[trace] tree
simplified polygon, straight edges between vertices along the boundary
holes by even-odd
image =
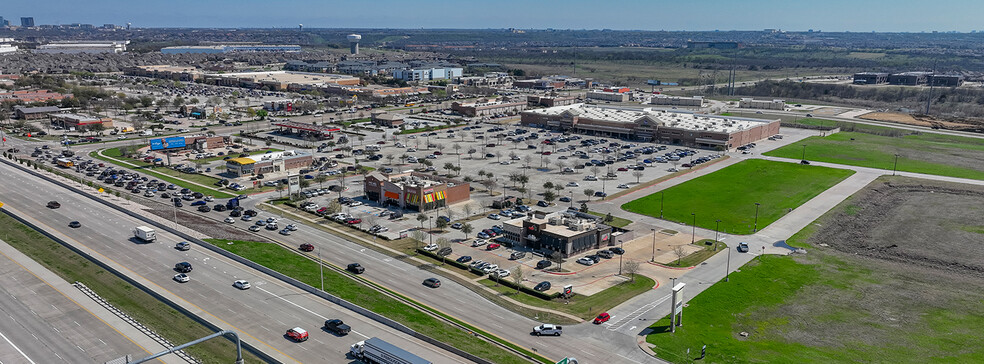
[[[334,214],[342,211],[342,205],[336,200],[332,199],[331,201],[330,199],[327,206],[326,215]]]
[[[533,158],[531,155],[526,155],[523,157],[523,161],[525,165],[524,169],[525,168],[528,169],[531,162],[532,162]]]
[[[487,191],[491,197],[492,194],[492,189],[496,187],[497,183],[493,180],[491,179],[487,179],[481,182],[481,183],[487,190]]]
[[[427,215],[423,213],[419,213],[416,217],[415,219],[419,222],[420,222],[421,228],[422,230],[424,227],[424,222],[428,221],[429,219]]]
[[[594,194],[596,192],[592,189],[585,189],[583,192],[586,197],[587,195],[589,202],[590,200],[590,199]]]
[[[564,168],[567,167],[567,163],[562,160],[558,160],[556,164],[558,169],[562,175],[564,172]]]
[[[611,213],[607,213],[605,217],[603,218],[603,222],[608,223],[613,221],[614,219],[614,218]]]
[[[415,244],[415,248],[418,248],[421,243],[423,243],[423,242],[426,237],[428,235],[421,230],[414,230],[411,234],[411,238],[414,240]],[[416,253],[416,249],[415,250],[415,255]]]
[[[638,261],[630,260],[623,264],[623,269],[626,275],[630,276],[632,282],[634,282],[635,276],[639,269],[640,265]]]
[[[511,160],[515,160],[517,156],[516,152],[515,151],[511,151],[509,154],[509,156]]]
[[[501,163],[502,152],[497,150],[495,153],[496,159],[497,157],[497,162]]]
[[[598,176],[598,175],[600,172],[600,168],[596,166],[592,166],[589,170],[590,170],[593,176]]]
[[[687,256],[686,248],[685,250],[683,244],[680,245],[676,245],[673,249],[673,253],[677,256],[678,259],[676,264],[679,266],[683,257]]]
[[[545,201],[550,202],[554,201],[557,197],[556,193],[550,190],[548,190],[543,193],[543,197]]]
[[[549,181],[548,181],[544,183],[543,186],[544,189],[552,189],[554,185],[553,182]]]
[[[445,219],[439,218],[435,220],[435,227],[436,227],[441,230],[445,229],[448,225],[448,223]]]
[[[455,167],[453,163],[447,162],[442,168],[448,171],[448,175],[450,178],[451,173],[450,173]]]
[[[325,175],[318,174],[320,175],[316,176],[314,180],[319,183],[319,188],[323,188],[323,183],[327,181],[328,179],[329,178]]]
[[[586,203],[581,203],[579,210],[579,212],[586,213],[590,210],[589,209]]]
[[[468,224],[470,223],[464,223],[460,230],[464,235],[466,240],[467,239],[469,235],[474,231],[472,225]]]
[[[263,120],[268,116],[268,112],[265,110],[261,110],[263,109],[256,111],[256,116],[260,119],[258,120]]]
[[[524,279],[525,272],[520,264],[513,271],[511,275],[512,279],[516,286],[516,294],[518,294],[521,285]]]
[[[640,180],[643,175],[643,173],[639,171],[636,171],[632,173],[633,178],[634,177],[637,178],[637,184],[640,183]]]
[[[455,151],[456,154],[460,155],[460,151],[462,148],[462,146],[458,143],[454,143],[452,147]]]
[[[477,152],[477,150],[473,148],[470,148],[467,152],[468,156],[469,154],[469,159],[474,159],[473,156],[473,154]]]
[[[463,205],[463,210],[466,216],[465,215],[466,218],[472,216],[473,208],[471,203],[470,203]]]
[[[437,244],[439,248],[438,252],[445,249],[446,248],[450,248],[451,245],[449,239],[448,239],[444,237],[439,237],[436,241],[436,246]],[[442,260],[442,265],[444,265],[446,261],[446,254],[438,254],[441,256]]]

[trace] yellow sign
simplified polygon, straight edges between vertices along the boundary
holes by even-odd
[[[1,201],[0,203],[0,207],[1,209],[4,205]]]
[[[104,190],[103,188],[99,188],[98,191],[99,192],[101,193],[105,191]]]

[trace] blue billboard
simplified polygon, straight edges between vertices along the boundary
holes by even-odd
[[[151,150],[156,150],[176,148],[186,147],[185,138],[183,137],[170,137],[166,138],[151,139],[150,144]]]

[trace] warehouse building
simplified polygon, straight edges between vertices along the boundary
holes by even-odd
[[[364,188],[366,199],[385,205],[390,205],[418,211],[427,211],[470,200],[470,184],[462,181],[410,171],[401,173],[387,174],[375,171],[365,176],[364,183]]]
[[[280,91],[303,91],[326,88],[330,85],[357,85],[361,82],[359,78],[345,75],[284,71],[270,71],[266,72],[246,72],[203,75],[204,83],[223,86],[250,88],[259,88]]]
[[[61,112],[61,108],[53,106],[37,107],[16,106],[14,109],[15,114],[15,118],[23,120],[34,120],[47,118],[49,114]]]
[[[527,217],[505,221],[502,225],[504,232],[502,239],[516,247],[524,247],[545,254],[552,254],[556,253],[566,258],[587,251],[613,245],[611,237],[612,227],[601,223],[600,218],[570,210],[565,210],[551,213],[536,211],[529,213]]]
[[[650,104],[657,105],[677,106],[692,107],[703,107],[704,100],[702,96],[685,97],[677,96],[671,96],[660,94],[658,95],[654,95],[650,101]]]
[[[101,125],[105,129],[113,129],[113,123],[111,118],[101,118],[75,114],[66,113],[62,114],[49,114],[49,118],[51,119],[51,124],[57,126],[68,129],[73,128],[77,129],[85,127],[97,127],[97,125]]]
[[[124,69],[125,74],[131,76],[145,77],[163,79],[186,82],[194,82],[201,78],[204,74],[201,70],[195,67],[187,66],[157,65],[148,65],[146,66],[137,66]]]
[[[935,74],[927,76],[927,84],[934,86],[957,87],[963,84],[964,80],[964,76],[955,74]]]
[[[197,46],[186,46],[166,47],[161,49],[161,53],[166,54],[193,53],[222,53],[245,52],[285,52],[292,53],[301,51],[300,45],[272,45],[250,44],[242,44],[240,45],[219,45]]]
[[[546,128],[559,131],[632,140],[653,141],[664,143],[706,148],[719,148],[730,149],[764,139],[779,133],[780,120],[766,120],[710,115],[650,108],[638,109],[582,104],[572,105],[526,111],[522,113],[521,124],[528,126]]]
[[[475,102],[466,103],[458,102],[452,103],[452,110],[460,114],[471,117],[482,116],[490,116],[500,114],[509,114],[519,112],[526,109],[527,102],[516,102],[499,100],[485,99],[480,99]]]
[[[880,84],[888,82],[889,73],[869,72],[863,72],[861,73],[855,73],[853,76],[853,84]]]
[[[130,43],[127,39],[126,41],[92,41],[70,42],[62,42],[39,45],[34,51],[34,53],[61,53],[68,54],[91,53],[113,53],[120,54],[126,52],[126,45]]]
[[[411,68],[394,70],[392,73],[393,78],[409,82],[423,82],[435,80],[451,80],[462,77],[463,73],[463,69],[459,67],[450,67],[434,65]]]
[[[739,102],[739,108],[763,109],[770,110],[785,110],[785,100],[778,99],[768,100],[758,100],[750,98],[742,98]]]
[[[234,176],[239,177],[261,174],[266,174],[280,172],[285,172],[310,167],[313,162],[313,156],[308,153],[289,150],[287,151],[274,152],[230,159],[226,161],[226,170]]]
[[[527,100],[528,106],[537,106],[550,107],[570,105],[576,103],[577,103],[577,98],[572,96],[541,96],[531,95],[527,96]]]

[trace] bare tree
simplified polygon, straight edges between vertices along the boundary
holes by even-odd
[[[473,205],[470,203],[468,203],[463,206],[463,210],[466,218],[471,217],[473,212]]]
[[[637,184],[640,183],[640,180],[643,175],[643,173],[639,171],[636,171],[632,173],[633,178],[634,177],[637,178]]]
[[[481,183],[487,190],[490,196],[491,194],[492,196],[492,189],[496,187],[497,183],[493,180],[489,179],[487,179],[481,182]]]
[[[592,175],[597,177],[600,172],[600,168],[596,166],[592,166],[589,170],[591,171]]]
[[[446,248],[450,248],[451,246],[449,239],[448,239],[444,237],[441,237],[436,240],[436,245],[438,245],[439,249],[438,251],[439,253]],[[446,262],[446,254],[438,254],[441,255],[442,261],[443,266]]]
[[[634,283],[635,275],[638,271],[640,266],[640,262],[633,260],[629,260],[623,265],[623,269],[626,274],[630,276],[632,282]]]
[[[558,160],[556,164],[558,169],[562,175],[564,172],[564,168],[567,167],[567,163],[562,160]]]
[[[532,162],[533,158],[531,155],[527,155],[523,157],[523,161],[525,165],[525,168],[528,169],[531,162]]]
[[[518,294],[521,285],[524,280],[525,273],[522,265],[518,265],[513,271],[511,275],[512,279],[516,286],[516,294]]]
[[[683,244],[675,246],[674,245],[673,252],[677,257],[678,258],[677,262],[678,267],[679,266],[683,257],[687,256],[686,248],[685,250]]]
[[[420,247],[418,246],[423,243],[424,239],[426,239],[427,234],[425,233],[421,230],[414,230],[411,234],[411,238],[414,240],[415,244],[415,249]]]

